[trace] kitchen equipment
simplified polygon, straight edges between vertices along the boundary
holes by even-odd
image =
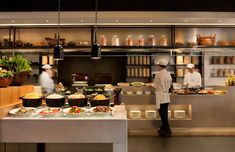
[[[133,42],[132,35],[128,35],[126,41],[126,45],[129,46],[133,46]]]
[[[145,118],[148,119],[155,119],[157,115],[157,114],[156,110],[145,110]]]
[[[204,37],[200,36],[200,34],[195,35],[197,36],[197,41],[198,45],[204,45],[213,46],[215,44],[215,40],[216,34],[209,36],[202,36]]]
[[[174,110],[174,118],[179,119],[184,119],[186,117],[186,113],[185,110]]]
[[[149,41],[148,42],[149,46],[156,46],[156,40],[154,35],[149,35]]]
[[[101,35],[100,40],[100,45],[103,46],[107,46],[107,37],[106,39],[105,35]]]
[[[46,98],[46,105],[49,107],[60,107],[64,106],[65,102],[65,97],[61,98],[53,98],[55,99],[52,98],[48,99],[50,98]]]
[[[167,46],[167,39],[166,35],[161,35],[159,42],[159,45],[162,46]]]
[[[129,115],[131,119],[140,119],[141,117],[141,111],[139,110],[130,110]]]
[[[91,107],[100,106],[109,106],[110,104],[110,99],[108,98],[104,100],[91,100],[90,103]]]
[[[79,98],[75,99],[71,98],[68,98],[69,107],[70,105],[71,107],[74,106],[82,107],[87,106],[87,104],[88,98]]]
[[[145,44],[144,39],[143,35],[139,35],[137,42],[137,46],[144,46],[144,42]]]
[[[20,98],[22,101],[22,105],[25,107],[38,107],[42,105],[42,97],[34,99],[24,98],[25,97],[20,97]]]

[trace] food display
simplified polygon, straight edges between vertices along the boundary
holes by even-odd
[[[13,109],[9,111],[9,114],[19,116],[28,116],[32,114],[34,111],[35,113],[36,108],[28,108],[23,107],[19,108]]]
[[[110,99],[105,96],[106,95],[101,94],[97,94],[90,102],[90,104],[92,107],[97,106],[109,106],[110,104]]]
[[[56,87],[56,91],[60,92],[61,91],[65,91],[65,88],[61,82],[59,82],[59,83]]]
[[[131,85],[134,86],[144,86],[146,84],[143,82],[132,82]]]
[[[110,112],[113,110],[108,106],[98,106],[94,108],[93,111],[94,112],[106,112],[104,113],[109,112]]]
[[[39,115],[44,116],[54,115],[59,113],[60,111],[61,113],[61,109],[59,108],[45,108],[43,109],[39,109],[37,112]]]
[[[23,106],[26,107],[37,107],[41,106],[42,102],[42,97],[41,95],[37,93],[31,92],[32,93],[27,93],[25,96],[21,97]]]
[[[141,117],[141,111],[139,110],[130,110],[129,115],[130,118],[133,119],[140,119]]]
[[[65,102],[65,97],[61,95],[57,94],[52,94],[46,97],[46,105],[49,107],[60,107],[64,106]]]
[[[77,99],[86,98],[85,95],[81,94],[71,94],[73,95],[69,95],[68,98],[71,99]]]
[[[200,90],[199,89],[198,94],[208,94],[208,90]]]
[[[79,107],[75,106],[74,106],[70,108],[69,113],[72,114],[85,112],[85,110]]]
[[[34,92],[30,92],[32,93],[27,93],[24,97],[24,98],[29,99],[35,99],[43,97],[39,94]]]
[[[227,92],[220,90],[212,90],[200,89],[196,90],[184,89],[177,89],[179,90],[174,90],[173,94],[174,93],[178,95],[188,95],[203,94],[203,95],[210,94],[224,94]]]
[[[179,90],[174,90],[174,94],[175,93],[178,95],[190,95],[198,93],[197,92],[192,90],[186,89],[177,89]]]
[[[99,93],[100,94],[104,92],[105,91],[101,88],[93,87],[85,87],[81,90],[85,93],[83,94],[89,95],[95,93]]]
[[[123,82],[120,82],[116,84],[121,87],[125,87],[130,86],[130,83]]]
[[[103,94],[99,94],[97,95],[92,99],[95,100],[106,100],[107,99]]]

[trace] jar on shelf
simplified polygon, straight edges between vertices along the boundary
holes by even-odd
[[[100,45],[103,46],[107,46],[107,37],[106,39],[105,35],[101,35],[100,40]]]
[[[232,64],[235,64],[235,56],[232,56]]]
[[[112,46],[119,46],[119,39],[117,35],[113,35],[112,40]]]
[[[131,63],[131,56],[128,56],[127,59],[127,64],[130,65]]]
[[[137,46],[144,46],[144,39],[143,35],[139,35],[137,42]]]
[[[142,65],[143,65],[143,57],[141,55],[139,58],[139,64]]]
[[[156,40],[154,35],[149,35],[149,42],[148,40],[149,46],[156,46]]]
[[[126,45],[129,46],[133,46],[133,42],[132,35],[128,35],[126,41]]]
[[[224,56],[219,56],[218,62],[219,61],[218,63],[220,64],[224,64],[225,63],[224,60]]]
[[[217,72],[217,76],[219,77],[223,77],[224,75],[224,69],[218,69]]]
[[[217,69],[212,69],[211,72],[211,77],[217,77],[218,73],[217,74]]]
[[[224,77],[228,77],[229,75],[229,69],[224,69],[223,74]]]
[[[225,60],[224,58],[225,62],[225,64],[231,64],[232,63],[231,59],[233,59],[229,56],[225,56]]]
[[[218,57],[216,56],[212,56],[211,59],[211,64],[218,64]]]
[[[159,42],[160,46],[167,46],[167,39],[166,35],[161,35]]]

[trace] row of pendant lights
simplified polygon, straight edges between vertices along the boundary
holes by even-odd
[[[54,60],[63,60],[64,58],[64,52],[63,48],[60,44],[60,12],[61,8],[60,4],[60,0],[58,0],[58,17],[57,34],[57,43],[55,47],[54,46],[53,57],[54,55]],[[97,1],[99,0],[96,0],[95,3],[95,22],[94,31],[93,36],[94,34],[94,41],[91,47],[91,59],[101,59],[101,48],[98,42],[97,41]]]

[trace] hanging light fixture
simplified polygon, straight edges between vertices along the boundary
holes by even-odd
[[[97,10],[97,6],[98,0],[96,0],[95,3],[95,21],[94,34],[93,32],[94,37],[94,41],[91,48],[91,59],[101,59],[101,48],[98,42],[97,41],[97,12],[98,14]]]
[[[64,56],[64,53],[63,48],[60,44],[60,0],[58,0],[58,17],[57,32],[57,44],[54,48],[53,57],[54,55],[54,60],[63,60]]]

